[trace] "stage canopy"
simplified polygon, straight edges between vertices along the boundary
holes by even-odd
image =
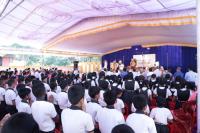
[[[196,0],[0,0],[0,37],[1,43],[12,40],[17,41],[40,48],[45,51],[65,51],[79,53],[100,54],[100,55],[139,44],[144,45],[147,47],[158,45],[177,45],[195,47],[196,45]]]

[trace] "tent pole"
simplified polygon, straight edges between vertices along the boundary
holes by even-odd
[[[198,115],[197,119],[197,123],[198,125],[197,127],[198,133],[200,133],[200,92],[199,94],[200,90],[200,1],[198,0],[197,1],[197,65],[198,79],[197,83],[198,93],[197,100],[198,100],[197,104],[198,112],[197,117]]]

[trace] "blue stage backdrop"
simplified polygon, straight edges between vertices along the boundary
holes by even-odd
[[[189,67],[195,70],[196,72],[197,62],[197,50],[196,48],[177,46],[163,46],[147,48],[144,48],[139,45],[135,46],[134,46],[129,49],[127,49],[119,51],[105,55],[102,58],[102,67],[105,60],[108,62],[108,67],[110,67],[110,63],[114,61],[114,60],[118,61],[121,60],[124,62],[125,66],[128,66],[133,56],[133,55],[150,54],[156,54],[156,61],[159,61],[160,65],[165,67],[166,68],[171,68],[173,72],[174,72],[177,66],[179,66],[183,68],[181,69],[185,72],[187,69]]]

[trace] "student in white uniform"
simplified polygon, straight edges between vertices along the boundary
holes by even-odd
[[[132,91],[137,90],[140,88],[140,87],[137,81],[133,80],[133,74],[129,72],[127,76],[127,80],[123,82],[122,88],[126,90],[134,90]]]
[[[36,101],[36,97],[34,95],[32,91],[32,76],[29,76],[25,78],[25,84],[27,89],[28,87],[31,91],[31,102],[32,102]]]
[[[51,90],[51,89],[49,85],[48,83],[47,85],[47,78],[49,77],[45,76],[42,76],[42,81],[45,87],[46,92],[52,91]]]
[[[15,93],[14,89],[16,86],[16,79],[12,78],[8,80],[8,88],[5,93],[5,101],[7,106],[6,109],[7,107],[7,112],[11,114],[11,115],[17,113],[16,104],[15,100],[17,96],[16,91]]]
[[[114,103],[114,108],[118,110],[119,111],[124,114],[125,112],[125,108],[124,110],[125,107],[124,102],[120,99],[123,93],[123,90],[119,89],[120,88],[115,88],[115,91],[117,92],[115,92],[117,96],[117,99],[115,105]]]
[[[60,84],[61,90],[61,92],[57,94],[57,96],[58,104],[61,110],[62,110],[71,106],[71,104],[68,99],[68,88],[70,84],[71,83],[67,80],[63,80],[63,82],[62,80]]]
[[[136,112],[129,115],[126,121],[127,125],[129,125],[135,132],[136,133],[157,133],[156,129],[155,124],[152,118],[151,118],[146,115],[145,115],[144,111],[146,110],[147,106],[147,101],[144,95],[141,94],[139,95],[134,96],[133,101],[133,103],[136,109]]]
[[[91,115],[83,111],[85,105],[84,104],[84,93],[85,91],[83,87],[77,85],[73,85],[75,86],[70,87],[68,93],[69,100],[71,103],[72,104],[70,108],[64,109],[61,115],[61,119],[63,128],[63,132],[66,133],[94,133],[94,126]]]
[[[91,98],[90,102],[87,103],[86,108],[86,112],[90,114],[92,117],[94,125],[96,125],[95,118],[98,111],[98,110],[102,108],[99,104],[98,101],[98,100],[100,96],[100,88],[98,87],[90,87],[89,90],[89,95]]]
[[[117,99],[116,95],[114,91],[109,90],[104,93],[104,101],[106,102],[107,106],[107,107],[100,109],[97,113],[95,120],[98,122],[100,131],[102,132],[100,133],[111,133],[112,129],[117,125],[125,123],[125,121],[122,113],[120,112],[114,108],[114,104],[116,103],[116,99]]]
[[[146,97],[148,101],[148,104],[152,98],[152,92],[149,86],[149,81],[148,80],[144,80],[141,86],[140,93],[140,94],[144,94]]]
[[[31,92],[29,88],[21,88],[18,90],[18,94],[22,100],[20,101],[17,107],[18,112],[22,112],[26,113],[31,114],[30,100],[31,100],[30,94]]]
[[[39,125],[40,133],[54,133],[55,126],[55,122],[57,122],[59,121],[59,117],[58,117],[57,113],[53,104],[44,100],[45,99],[46,91],[43,83],[39,81],[38,81],[33,84],[33,93],[36,97],[37,100],[32,104],[31,108],[32,114],[34,119],[37,123]]]
[[[153,93],[157,96],[164,97],[162,98],[167,98],[172,95],[171,92],[166,84],[166,80],[163,78],[159,78],[158,81],[159,86],[158,87],[154,89]]]
[[[22,99],[21,98],[18,93],[20,92],[18,92],[21,88],[25,88],[26,87],[25,84],[18,84],[16,87],[17,92],[17,96],[15,100],[16,106],[17,109],[18,107],[18,106]]]
[[[172,114],[169,109],[165,108],[166,104],[167,104],[165,99],[161,97],[157,97],[157,107],[152,109],[151,114],[150,112],[150,116],[153,120],[154,119],[156,125],[157,133],[169,133],[169,132],[168,125],[167,127],[168,122],[172,122],[173,118]]]

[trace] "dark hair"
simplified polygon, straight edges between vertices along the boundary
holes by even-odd
[[[32,91],[35,97],[38,98],[43,98],[41,97],[45,96],[45,90],[46,92],[44,85],[41,81],[36,80],[35,82],[34,80],[34,83],[32,87]]]
[[[141,87],[145,87],[149,88],[149,81],[148,80],[144,80],[142,83]]]
[[[43,76],[41,76],[42,80],[42,81],[48,78],[49,77],[43,74]]]
[[[105,101],[107,105],[114,105],[116,101],[117,97],[116,98],[116,93],[113,91],[109,90],[107,91],[103,94],[104,98],[104,102]]]
[[[158,96],[156,100],[157,100],[157,106],[160,107],[165,107],[167,103],[166,101],[167,100],[162,97]]]
[[[166,85],[166,79],[162,78],[159,78],[158,80],[159,86],[165,87]]]
[[[17,92],[18,91],[22,88],[25,88],[25,84],[18,84],[16,87]]]
[[[100,93],[100,88],[95,86],[93,86],[89,88],[89,96],[92,98],[96,98],[94,97]]]
[[[14,78],[10,78],[7,83],[10,88],[15,82],[15,79]]]
[[[116,95],[122,94],[123,92],[123,90],[118,88],[116,88],[115,91],[116,91]]]
[[[196,87],[195,82],[187,82],[187,89],[189,89],[195,91],[196,89]]]
[[[55,82],[51,82],[50,85],[51,90],[55,91],[57,86],[57,83]]]
[[[151,78],[156,78],[156,74],[153,74],[152,73]]]
[[[31,91],[29,88],[20,88],[18,91],[18,95],[19,95],[21,99],[23,99],[32,92]]]
[[[125,124],[122,124],[118,125],[113,128],[111,133],[134,133],[133,129],[127,125]]]
[[[133,73],[131,72],[130,71],[127,75],[127,79],[130,80],[134,79],[133,78]]]
[[[27,84],[31,82],[32,82],[32,78],[33,77],[29,76],[25,78],[25,84]]]
[[[68,95],[69,101],[70,101],[72,105],[76,105],[78,102],[79,104],[79,102],[83,97],[84,99],[85,89],[81,86],[75,85],[71,87],[70,87],[68,91]]]
[[[26,113],[17,113],[13,115],[12,115],[5,123],[2,128],[2,129],[1,133],[39,133],[39,127],[38,125],[34,120],[32,116]]]
[[[70,85],[70,81],[68,80],[62,80],[59,85],[60,85],[61,89],[63,90],[68,86]]]
[[[147,101],[145,95],[141,94],[137,95],[136,94],[133,98],[133,102],[134,106],[137,110],[141,110],[140,111],[144,109],[145,106],[147,106]]]
[[[105,72],[103,71],[102,70],[99,74],[99,79],[104,78],[105,78]]]
[[[18,78],[18,83],[24,82],[25,81],[25,77],[21,75],[19,75]]]

